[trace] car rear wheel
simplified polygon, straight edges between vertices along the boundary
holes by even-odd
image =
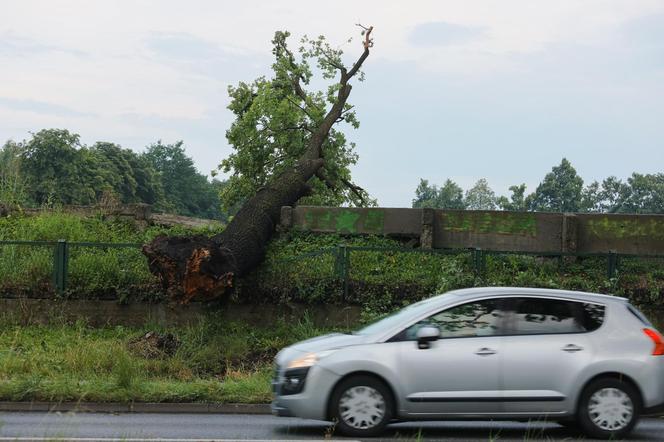
[[[393,402],[391,392],[383,382],[370,376],[358,375],[349,378],[341,382],[335,389],[331,399],[331,415],[341,433],[354,437],[361,437],[374,436],[380,434],[392,418]]]
[[[581,397],[578,413],[578,422],[585,433],[592,437],[606,439],[615,439],[624,437],[631,431],[638,421],[640,412],[640,401],[638,392],[629,384],[620,380],[611,378],[605,378],[594,381],[585,388]]]

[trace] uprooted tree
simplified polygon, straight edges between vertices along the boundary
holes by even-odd
[[[245,139],[260,151],[251,160],[237,155],[222,163],[221,168],[226,171],[245,166],[245,176],[237,174],[231,177],[228,193],[222,196],[230,206],[245,197],[245,202],[223,232],[212,237],[200,235],[181,237],[159,236],[143,247],[151,272],[159,278],[166,293],[172,300],[183,303],[193,300],[208,300],[220,298],[229,293],[237,278],[253,269],[264,259],[266,247],[278,223],[281,207],[294,204],[304,197],[318,197],[318,201],[334,201],[362,205],[368,202],[367,192],[351,182],[348,165],[353,163],[355,157],[340,133],[333,130],[334,125],[343,121],[358,126],[352,106],[347,103],[352,87],[349,80],[364,77],[360,69],[374,44],[371,35],[373,28],[362,27],[363,52],[350,68],[342,64],[342,50],[332,48],[322,36],[315,40],[303,39],[299,61],[287,45],[288,32],[277,32],[273,41],[275,59],[273,80],[260,79],[251,86],[244,84],[230,90],[233,101],[231,110],[240,118],[227,134],[232,143],[233,130],[240,124],[252,134]],[[311,59],[316,62],[325,79],[338,79],[328,89],[326,94],[306,92],[305,88],[312,78]],[[265,115],[265,106],[269,107],[271,113],[289,113],[290,118],[272,119]],[[245,115],[253,110],[260,116]],[[279,121],[280,127],[272,127],[274,121]],[[260,95],[259,88],[270,93]]]

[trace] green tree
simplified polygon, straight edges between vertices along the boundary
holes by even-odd
[[[496,196],[494,191],[490,187],[486,179],[482,178],[476,182],[474,186],[465,193],[465,198],[464,202],[466,209],[473,210],[496,210]]]
[[[509,199],[504,196],[497,197],[497,204],[502,210],[511,211],[527,211],[530,204],[530,198],[525,196],[526,189],[526,185],[523,183],[519,185],[514,185],[509,187],[511,194]]]
[[[222,215],[219,210],[220,202],[214,186],[209,182],[207,178],[196,170],[192,158],[186,155],[182,140],[172,144],[164,144],[159,141],[148,147],[143,156],[159,174],[164,194],[164,198],[157,208],[166,211],[173,211],[183,215],[218,218]]]
[[[437,207],[443,209],[452,209],[461,210],[466,208],[463,199],[463,191],[461,187],[457,185],[454,181],[447,179],[443,185],[439,190],[437,200]]]
[[[222,170],[233,171],[225,197],[226,208],[231,203],[242,200],[245,189],[255,189],[222,232],[210,238],[199,236],[170,238],[161,236],[142,248],[149,261],[151,272],[160,278],[164,289],[172,299],[185,302],[195,298],[212,299],[228,294],[228,288],[234,286],[234,280],[255,268],[264,258],[267,246],[277,224],[282,206],[297,204],[303,198],[311,195],[325,201],[327,191],[338,200],[365,202],[365,192],[350,182],[346,165],[353,160],[339,132],[332,133],[333,127],[340,121],[356,121],[347,102],[353,87],[351,80],[355,78],[373,46],[371,35],[373,27],[363,28],[363,52],[350,68],[341,63],[341,51],[331,48],[322,37],[314,41],[304,40],[298,62],[286,46],[287,33],[276,33],[274,41],[274,77],[269,88],[261,78],[251,86],[239,86],[238,97],[232,98],[235,105],[239,97],[245,105],[231,106],[238,118],[234,125],[244,126],[245,130],[237,130],[237,140],[230,134],[236,153],[222,165]],[[308,60],[315,59],[325,78],[330,79],[338,75],[336,82],[327,89],[328,94],[306,92],[302,87],[312,78]],[[302,127],[274,126],[274,116],[282,112],[292,115],[292,111],[300,112]],[[295,144],[300,137],[307,141],[297,149],[299,157],[291,159],[291,144],[280,144],[281,136],[288,137],[292,129],[301,135],[292,139]],[[266,171],[270,174],[263,187],[256,188]],[[318,106],[325,99],[330,105],[328,110]],[[334,161],[343,151],[347,161]],[[266,97],[265,106],[258,105],[261,97]],[[249,116],[255,109],[257,113],[266,117]],[[265,114],[260,111],[263,107],[272,110]],[[274,97],[267,89],[280,92]],[[259,174],[259,180],[252,176],[251,172]],[[262,143],[254,142],[252,138],[262,139]],[[248,169],[240,168],[241,164],[247,165]],[[253,156],[251,160],[237,161]]]
[[[463,198],[463,190],[453,181],[448,178],[440,189],[435,185],[429,185],[428,180],[420,179],[420,182],[415,192],[417,196],[412,201],[412,208],[419,208],[455,209],[465,209],[465,204]]]
[[[430,186],[428,180],[420,179],[420,182],[415,192],[415,199],[412,200],[412,208],[436,208],[439,190],[435,184]]]
[[[106,184],[102,175],[99,170],[100,165],[95,160],[94,155],[80,144],[79,136],[64,129],[46,129],[38,132],[28,141],[24,143],[24,149],[21,158],[21,166],[24,174],[31,199],[37,204],[93,204],[96,200],[99,189],[103,189]]]
[[[276,32],[272,41],[274,60],[271,78],[261,77],[250,83],[241,82],[228,88],[231,102],[228,107],[235,116],[235,120],[225,135],[234,152],[221,163],[218,169],[231,175],[220,196],[227,209],[253,195],[274,177],[293,168],[312,142],[319,145],[325,164],[307,184],[311,187],[310,196],[303,198],[301,204],[336,205],[347,204],[360,206],[372,203],[366,192],[351,181],[350,166],[358,162],[354,143],[348,142],[344,133],[332,126],[342,122],[358,129],[359,124],[352,106],[345,99],[339,100],[342,84],[357,73],[361,82],[363,74],[359,69],[361,62],[348,69],[342,63],[342,50],[331,47],[323,36],[313,39],[303,38],[297,55],[287,47],[288,32]],[[340,71],[344,82],[332,82],[325,91],[308,92],[304,88],[311,84],[314,74],[313,63],[324,80],[332,80]],[[327,121],[327,104],[342,106],[338,117],[332,122]],[[315,139],[323,134],[316,129],[332,124],[325,138]]]
[[[122,203],[136,203],[140,202],[153,205],[159,205],[164,197],[162,185],[159,175],[148,159],[141,156],[129,149],[124,149],[117,144],[106,142],[98,142],[90,149],[100,165],[100,172],[109,189],[117,196]]]
[[[582,212],[599,212],[603,211],[602,204],[602,197],[601,186],[597,181],[593,181],[592,183],[587,186],[583,188],[581,196],[581,202],[579,210]]]
[[[0,149],[0,203],[12,206],[19,206],[24,205],[27,201],[27,190],[25,180],[22,173],[21,166],[21,160],[23,148],[22,144],[9,140]]]
[[[567,159],[563,158],[560,165],[553,167],[551,172],[547,174],[542,182],[537,188],[532,199],[531,208],[537,211],[568,212],[578,212],[581,208],[583,181],[571,164]]]
[[[652,174],[644,174],[634,173],[627,179],[628,187],[621,187],[620,197],[617,212],[638,213],[653,213],[655,214],[664,213],[664,173]]]
[[[602,181],[601,189],[598,196],[600,211],[613,213],[625,211],[622,206],[630,191],[629,185],[623,182],[615,176],[611,176]]]

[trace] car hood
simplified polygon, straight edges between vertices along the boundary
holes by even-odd
[[[354,335],[348,334],[334,333],[313,338],[299,342],[283,349],[277,356],[276,360],[277,364],[282,365],[291,360],[300,356],[305,353],[314,352],[318,352],[350,346],[363,344],[368,341],[368,336],[362,335]]]

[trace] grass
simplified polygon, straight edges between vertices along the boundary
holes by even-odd
[[[317,328],[306,318],[297,323],[278,322],[270,326],[255,327],[242,323],[218,323],[212,315],[194,326],[166,329],[156,327],[134,328],[123,327],[103,328],[91,328],[82,323],[44,326],[19,326],[7,320],[0,327],[0,400],[17,401],[37,400],[41,401],[166,402],[265,403],[271,399],[270,382],[272,360],[277,351],[294,342],[330,331]],[[180,346],[171,354],[161,353],[147,355],[133,344],[148,331],[155,331],[174,334]]]

